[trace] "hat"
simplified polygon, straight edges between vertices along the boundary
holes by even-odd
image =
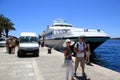
[[[66,47],[66,43],[68,42],[72,42],[70,44],[71,47],[74,43],[74,41],[69,40],[71,39],[66,39],[64,43],[63,42],[63,47]]]

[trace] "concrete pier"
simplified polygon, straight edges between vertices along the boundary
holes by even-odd
[[[42,66],[39,67],[43,75],[45,80],[65,80],[65,68],[61,67],[63,63],[64,57],[62,53],[55,50],[53,50],[52,49],[51,54],[47,54],[46,50],[48,49],[45,47],[43,48],[41,48],[41,54],[40,52],[41,57],[40,55],[41,58],[39,63],[38,64]],[[81,74],[81,69],[79,66],[78,72],[77,70],[78,80],[120,80],[120,73],[114,71],[100,66],[92,63],[93,66],[87,66],[86,64],[85,69],[86,77],[82,77]]]
[[[62,53],[52,49],[51,52],[51,54],[48,54],[48,48],[46,47],[41,47],[40,50],[40,56],[38,57],[33,57],[31,56],[19,58],[17,56],[17,47],[16,49],[16,53],[14,54],[10,54],[6,53],[6,49],[4,48],[0,48],[0,80],[65,80],[65,68],[62,67],[63,61],[64,59],[64,55]],[[75,80],[120,80],[120,73],[114,71],[100,66],[92,63],[93,66],[85,66],[85,70],[86,76],[84,77],[81,76],[81,68],[79,67],[77,72],[78,78]]]

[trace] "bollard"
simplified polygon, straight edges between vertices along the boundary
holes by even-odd
[[[44,40],[41,44],[41,47],[44,47]]]
[[[48,48],[48,54],[51,54],[51,48]]]

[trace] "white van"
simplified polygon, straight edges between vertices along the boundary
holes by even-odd
[[[0,37],[0,47],[5,47],[6,45],[6,41],[7,39],[3,37]]]
[[[39,48],[38,39],[36,34],[31,32],[22,32],[20,35],[19,39],[19,43],[17,55],[19,57],[26,54],[31,54],[31,52],[34,56],[38,57],[39,55]]]

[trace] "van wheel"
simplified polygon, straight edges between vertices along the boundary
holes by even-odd
[[[39,57],[39,53],[38,54],[37,52],[36,57]]]
[[[35,57],[39,57],[39,50],[38,50],[34,52],[34,55]]]
[[[34,53],[35,58],[36,57],[39,57],[39,53]]]
[[[21,57],[21,55],[19,51],[17,53],[18,58],[19,57]]]

